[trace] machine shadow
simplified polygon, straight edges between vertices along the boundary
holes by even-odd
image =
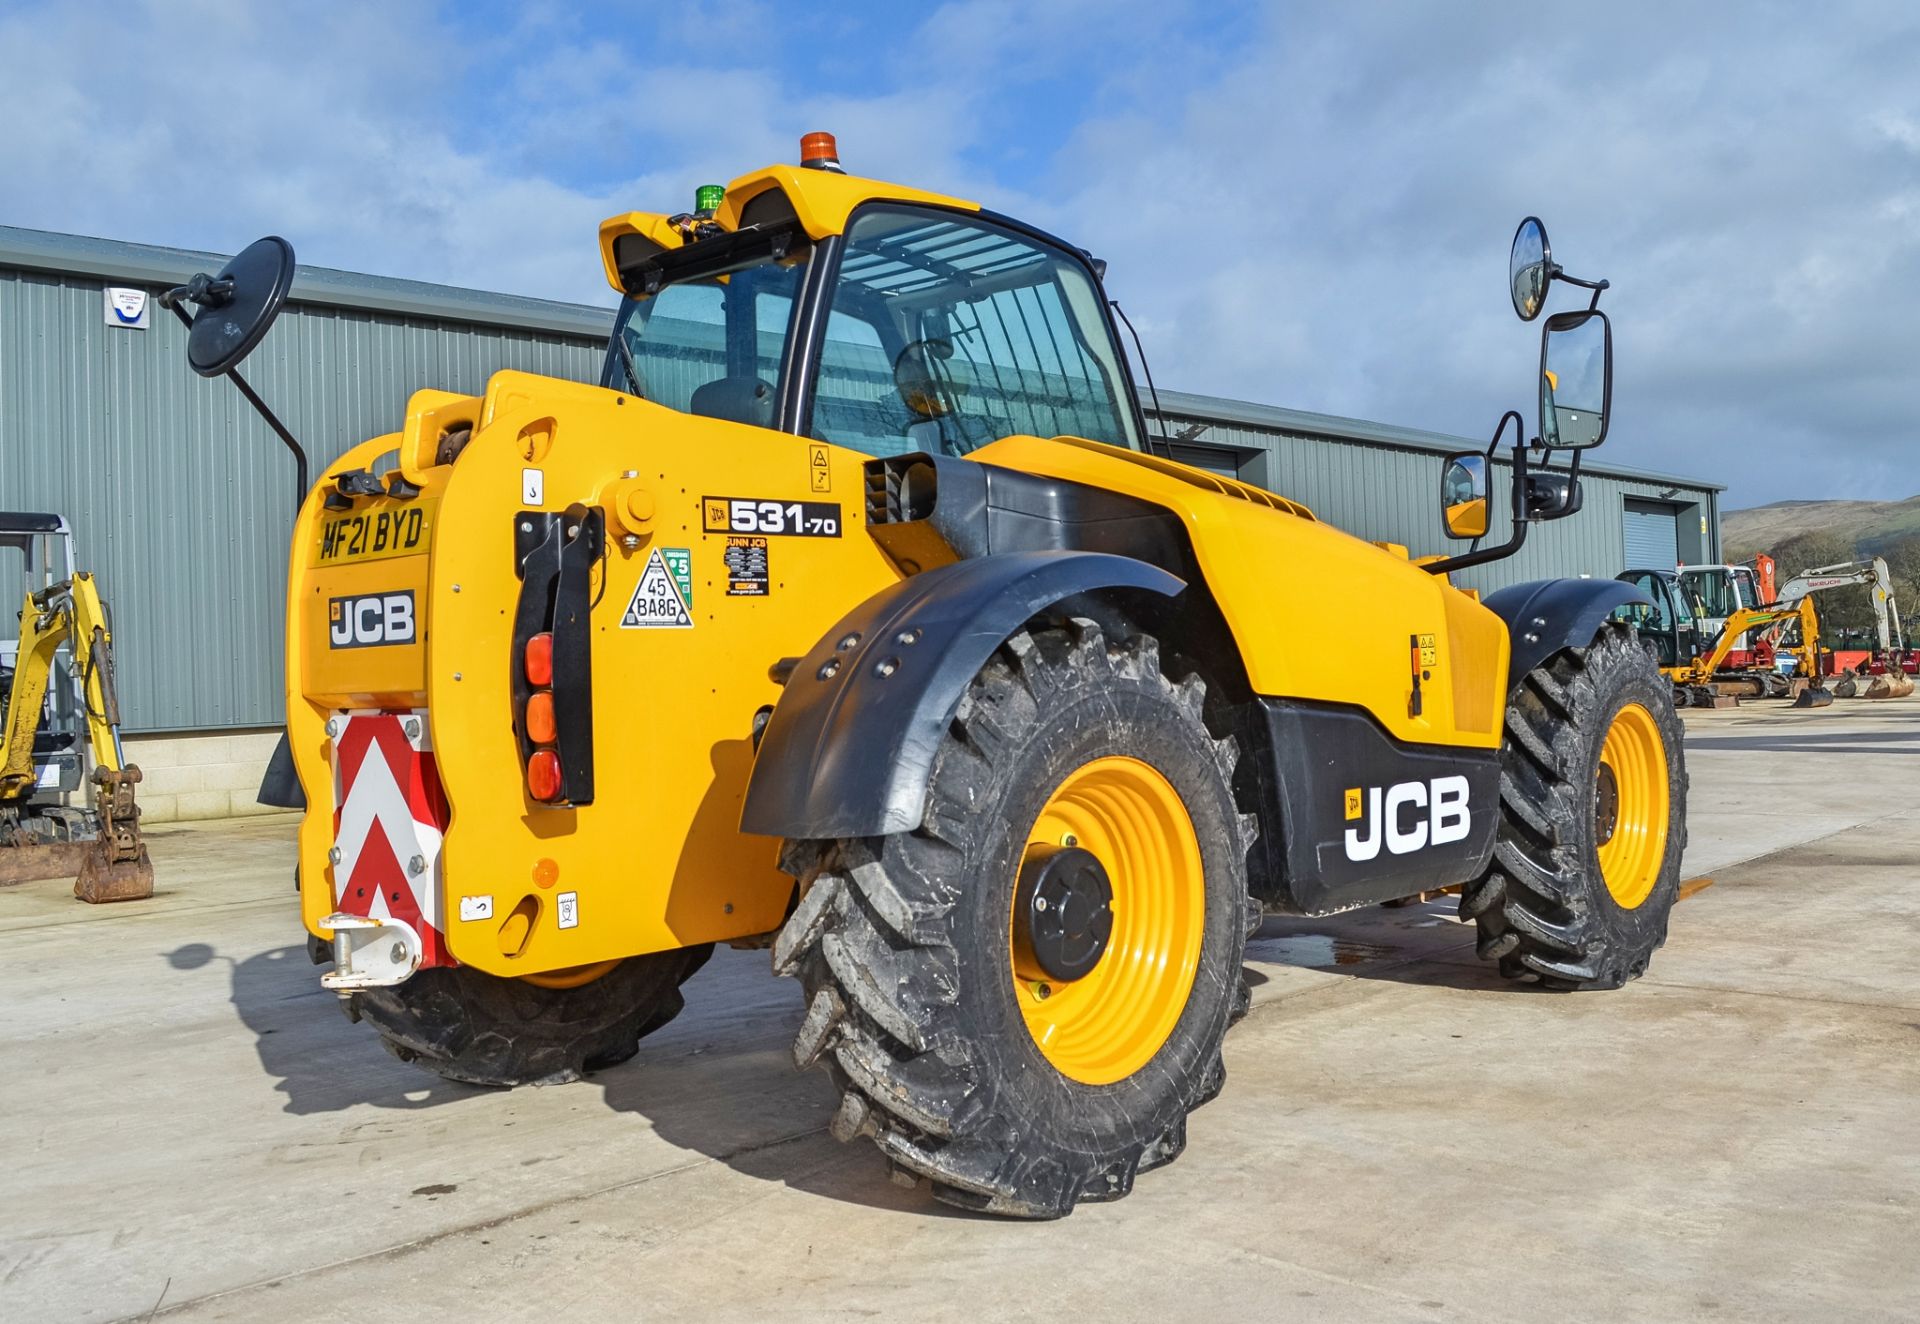
[[[1279,966],[1403,984],[1489,992],[1525,993],[1539,991],[1535,985],[1503,979],[1493,964],[1479,959],[1474,952],[1475,929],[1454,919],[1457,902],[1451,895],[1395,907],[1371,906],[1326,917],[1268,916],[1247,943],[1245,957],[1250,969]]]
[[[218,960],[230,966],[230,1001],[242,1023],[253,1032],[260,1063],[286,1101],[282,1111],[298,1115],[340,1111],[357,1104],[407,1110],[430,1107],[486,1093],[483,1089],[449,1082],[391,1058],[368,1027],[351,1024],[339,1008],[337,996],[319,986],[319,969],[311,963],[303,943],[271,949],[237,961],[202,943],[190,943],[164,955],[175,970],[195,970]]]
[[[635,1059],[592,1076],[610,1109],[644,1119],[661,1140],[719,1161],[742,1175],[831,1200],[918,1216],[968,1217],[933,1200],[925,1189],[907,1190],[889,1183],[885,1159],[869,1141],[841,1144],[825,1130],[840,1100],[823,1072],[795,1070],[790,1049],[804,1009],[795,983],[769,977],[766,952],[722,950],[684,987],[687,1009],[667,1028],[644,1040]]]

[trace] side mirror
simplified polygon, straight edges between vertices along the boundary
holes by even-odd
[[[190,368],[203,377],[221,376],[235,368],[263,338],[287,300],[296,266],[292,245],[276,235],[259,239],[229,261],[215,278],[197,274],[186,285],[170,289],[160,296],[161,305],[177,311],[182,303],[194,303],[199,309],[189,318],[180,314],[189,324],[188,357]]]
[[[1549,316],[1543,332],[1540,376],[1539,439],[1549,449],[1582,449],[1599,445],[1607,435],[1611,385],[1611,331],[1606,315],[1592,309]]]
[[[1510,254],[1510,292],[1516,314],[1524,321],[1531,321],[1540,315],[1554,270],[1549,242],[1542,223],[1536,217],[1527,217],[1517,229]]]
[[[1444,461],[1441,482],[1441,504],[1446,536],[1456,539],[1475,539],[1485,536],[1490,525],[1490,506],[1488,494],[1488,460],[1481,452],[1463,452],[1447,456]]]

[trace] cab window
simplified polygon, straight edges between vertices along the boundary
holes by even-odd
[[[861,211],[847,232],[815,384],[810,432],[823,440],[882,455],[924,450],[959,455],[1009,435],[1077,436],[1134,448],[1139,444],[1120,360],[1095,284],[1083,264],[1041,242],[981,219],[899,206],[872,206]]]

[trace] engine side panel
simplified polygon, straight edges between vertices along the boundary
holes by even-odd
[[[1487,646],[1505,630],[1496,617],[1444,581],[1399,556],[1319,522],[1298,505],[1168,461],[1079,440],[1015,437],[984,447],[974,455],[980,461],[1124,492],[1172,511],[1184,526],[1198,566],[1235,639],[1254,694],[1347,705],[1364,710],[1399,742],[1487,750],[1499,747],[1499,725],[1487,719],[1506,689],[1505,648]],[[1455,676],[1462,664],[1475,668],[1472,676]]]

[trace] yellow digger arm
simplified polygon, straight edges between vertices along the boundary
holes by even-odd
[[[1676,678],[1685,684],[1704,684],[1710,681],[1741,635],[1749,631],[1798,619],[1803,622],[1803,639],[1810,634],[1818,635],[1810,598],[1804,598],[1794,605],[1781,607],[1737,610],[1728,617],[1709,654],[1703,657],[1696,657],[1690,665],[1675,669],[1682,673]]]
[[[36,774],[33,762],[34,739],[40,723],[55,656],[62,643],[70,646],[74,667],[83,680],[89,744],[94,765],[118,771],[123,766],[118,731],[119,715],[113,681],[111,638],[106,613],[91,574],[83,572],[26,597],[20,619],[20,637],[6,713],[0,770],[0,801],[25,798],[33,792]]]

